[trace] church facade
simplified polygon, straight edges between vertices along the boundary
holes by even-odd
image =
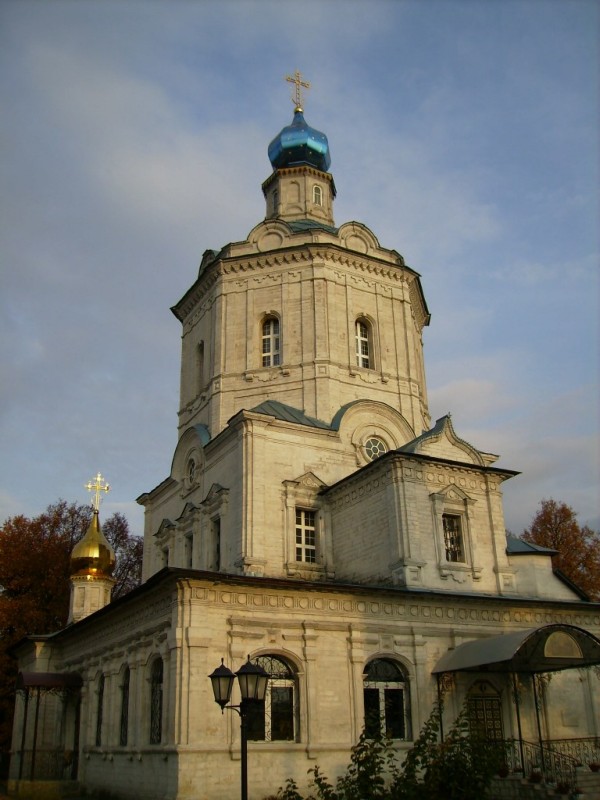
[[[71,625],[51,636],[31,636],[19,646],[20,677],[10,782],[15,794],[32,780],[73,780],[129,798],[168,800],[232,800],[239,796],[240,720],[215,705],[208,676],[222,661],[235,671],[249,658],[269,672],[267,697],[249,719],[248,778],[252,800],[272,795],[289,775],[301,783],[316,762],[332,777],[342,771],[362,730],[385,729],[402,756],[442,695],[448,725],[467,702],[475,725],[492,738],[515,738],[543,748],[549,740],[588,740],[600,737],[600,686],[592,665],[600,663],[600,609],[551,567],[552,552],[506,536],[501,485],[518,473],[494,466],[497,458],[460,439],[448,414],[431,424],[421,336],[430,319],[419,276],[396,251],[381,246],[374,233],[358,222],[334,225],[335,190],[327,137],[307,124],[298,101],[293,120],[268,146],[273,172],[262,185],[267,214],[245,239],[204,253],[196,281],[172,310],[182,326],[179,438],[168,478],[137,499],[145,508],[143,584],[128,595],[93,611],[94,575],[76,575]]]

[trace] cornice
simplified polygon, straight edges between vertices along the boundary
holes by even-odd
[[[201,301],[212,289],[220,276],[234,277],[269,270],[285,269],[310,265],[316,262],[326,266],[349,269],[403,286],[408,286],[410,299],[417,319],[421,326],[429,322],[429,315],[420,284],[420,274],[406,265],[402,257],[394,251],[389,251],[393,256],[394,262],[368,254],[359,253],[334,244],[306,242],[272,251],[234,256],[224,256],[213,261],[181,299],[171,310],[181,323],[191,322],[188,318]]]

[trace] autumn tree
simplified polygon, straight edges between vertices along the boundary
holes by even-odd
[[[27,634],[47,634],[63,628],[67,624],[70,592],[70,557],[72,549],[85,533],[91,520],[92,507],[59,500],[34,519],[18,516],[7,519],[0,530],[0,750],[5,751],[10,745],[16,673],[16,664],[9,649]],[[102,524],[103,533],[115,551],[116,558],[114,599],[128,592],[141,582],[142,538],[131,535],[126,517],[116,512]]]
[[[593,600],[600,600],[600,532],[595,531],[586,525],[580,526],[576,518],[576,512],[567,504],[550,499],[541,501],[540,508],[535,515],[529,528],[525,529],[522,534],[523,539],[532,543],[559,551],[557,556],[553,556],[553,566],[558,569],[570,580],[580,588]]]

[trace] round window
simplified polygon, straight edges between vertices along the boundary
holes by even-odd
[[[374,460],[387,452],[388,448],[384,441],[377,437],[370,437],[365,443],[364,447],[366,456],[370,460]]]
[[[195,460],[192,458],[190,458],[187,465],[187,481],[190,486],[194,484],[196,476],[197,470],[197,466]]]

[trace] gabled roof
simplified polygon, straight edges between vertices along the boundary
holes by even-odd
[[[268,400],[251,409],[252,412],[272,416],[280,420],[323,429],[331,429],[329,424],[315,418],[310,417],[298,409],[274,400]]]
[[[437,420],[433,428],[423,433],[411,441],[400,447],[399,450],[403,452],[412,453],[421,452],[421,447],[429,440],[434,441],[445,435],[456,444],[462,445],[470,451],[478,454],[478,452],[474,447],[464,440],[460,439],[456,434],[453,427],[450,414],[448,413]]]

